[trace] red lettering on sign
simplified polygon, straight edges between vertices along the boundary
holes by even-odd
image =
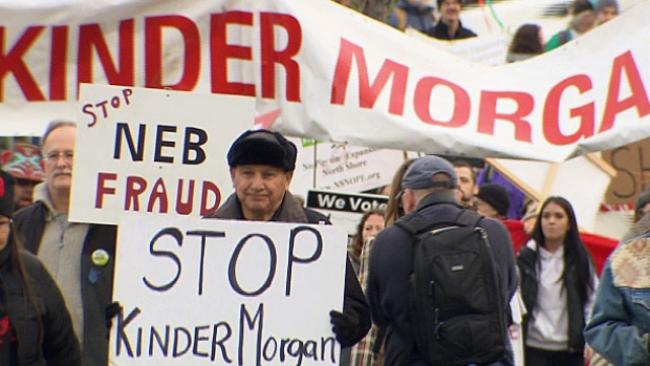
[[[302,40],[302,32],[299,21],[293,15],[262,12],[260,16],[261,58],[262,92],[262,98],[275,98],[276,78],[276,64],[282,65],[285,71],[286,85],[286,100],[300,103],[300,68],[298,63],[292,58],[301,50]],[[284,28],[287,40],[286,47],[282,50],[276,50],[276,39],[274,31],[276,26]]]
[[[100,172],[98,174],[96,195],[95,208],[101,209],[103,206],[103,198],[105,194],[109,194],[114,195],[115,193],[115,187],[106,187],[106,181],[110,180],[113,181],[117,179],[117,174],[113,173],[104,173]]]
[[[98,24],[89,24],[81,25],[79,29],[78,60],[78,67],[77,71],[79,83],[93,83],[93,50],[95,50],[102,66],[108,83],[112,85],[134,86],[134,23],[133,19],[128,19],[120,22],[119,26],[118,57],[119,68],[116,68],[107,45],[106,41]]]
[[[228,25],[233,24],[252,26],[253,22],[253,16],[251,12],[235,11],[219,14],[215,14],[211,15],[210,31],[211,86],[211,92],[225,94],[238,95],[255,96],[255,85],[250,83],[232,82],[228,81],[228,59],[234,59],[252,61],[252,52],[251,47],[227,44]]]
[[[168,204],[167,193],[163,178],[158,178],[154,184],[151,194],[150,193],[147,209],[148,212],[153,212],[153,209],[157,201],[159,202],[159,213],[168,213]]]
[[[494,128],[497,119],[508,121],[514,125],[515,133],[515,139],[524,142],[532,142],[531,133],[531,126],[524,118],[528,116],[532,111],[534,107],[534,98],[529,93],[508,91],[482,91],[481,96],[477,131],[480,133],[494,135]],[[499,99],[509,99],[515,102],[516,106],[515,110],[511,113],[501,113],[497,112],[497,106]]]
[[[640,118],[650,114],[650,101],[642,81],[642,79],[630,50],[615,58],[613,63],[604,115],[599,132],[603,132],[612,128],[618,114],[628,109],[636,107],[639,117]],[[631,95],[623,100],[619,100],[621,83],[623,73],[625,73],[629,84]]]
[[[43,26],[32,26],[27,28],[9,51],[5,53],[5,27],[0,27],[0,80],[4,81],[6,77],[7,73],[12,73],[15,79],[22,91],[28,101],[44,101],[45,97],[39,88],[37,83],[23,59],[24,55],[33,44],[44,28]],[[0,89],[0,102],[4,100],[4,83]]]
[[[147,186],[147,182],[144,178],[137,176],[128,176],[126,180],[126,186],[125,199],[124,210],[129,211],[127,210],[139,211],[139,197],[145,190]]]
[[[200,65],[200,48],[201,44],[199,30],[193,21],[186,17],[178,15],[147,17],[145,21],[145,36],[147,40],[145,47],[145,86],[149,88],[169,88],[177,90],[183,90],[190,91],[194,89],[199,79]],[[162,38],[163,28],[173,28],[180,32],[182,37],[184,46],[182,75],[179,81],[175,84],[163,85],[163,45]]]
[[[424,77],[417,82],[414,97],[414,109],[417,116],[424,122],[428,124],[449,127],[460,127],[466,124],[469,118],[471,105],[469,94],[460,86],[447,80],[435,77]],[[442,121],[434,119],[431,115],[430,110],[430,106],[431,94],[434,88],[439,85],[447,88],[454,94],[454,100],[453,104],[454,108],[453,113],[448,121]]]
[[[359,107],[372,109],[379,95],[387,83],[389,78],[393,80],[390,91],[389,108],[389,113],[401,116],[404,112],[404,99],[406,91],[407,80],[409,69],[408,67],[387,59],[383,63],[376,77],[370,85],[365,55],[363,49],[359,46],[341,37],[339,55],[336,64],[332,86],[330,103],[335,104],[344,105],[350,77],[353,59],[356,62],[359,81]]]
[[[67,74],[66,69],[68,42],[68,26],[56,26],[52,28],[51,42],[52,46],[50,61],[49,99],[53,101],[67,100],[66,85]]]
[[[567,88],[573,86],[582,94],[592,89],[592,84],[591,79],[586,75],[582,74],[569,77],[556,85],[551,89],[545,103],[543,117],[543,133],[545,138],[549,143],[557,145],[565,145],[574,143],[584,137],[588,137],[594,135],[594,125],[595,121],[594,114],[594,102],[570,109],[570,118],[580,117],[580,126],[575,133],[568,135],[563,134],[560,128],[560,123],[559,108],[561,99],[564,92]]]

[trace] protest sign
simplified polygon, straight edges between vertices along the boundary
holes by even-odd
[[[84,84],[81,88],[70,209],[70,221],[116,224],[123,213],[136,212],[151,214],[202,217],[214,211],[233,189],[226,160],[226,151],[237,136],[253,123],[254,100],[246,97],[192,94],[184,92]]]
[[[82,8],[63,0],[26,8],[21,1],[13,0],[2,4],[0,76],[0,114],[4,121],[26,121],[18,126],[24,131],[41,131],[44,123],[63,110],[58,106],[75,100],[78,83],[104,83],[256,97],[258,114],[279,110],[279,117],[272,127],[289,135],[349,143],[353,145],[485,157],[514,157],[558,162],[579,154],[610,149],[650,136],[650,102],[646,86],[650,84],[650,50],[646,47],[650,30],[650,4],[646,1],[561,48],[523,62],[494,67],[468,62],[328,0],[299,1],[277,0],[214,0],[147,2],[131,0],[100,0]],[[17,125],[9,124],[3,133],[16,132]],[[343,19],[332,27],[331,19]]]
[[[605,199],[606,203],[612,205],[634,203],[640,194],[650,187],[650,139],[645,139],[636,143],[623,146],[603,152],[603,158],[613,166],[618,173],[609,186]]]
[[[295,171],[291,186],[292,193],[304,194],[310,189],[314,189],[353,192],[360,192],[384,186],[390,184],[394,173],[404,160],[403,151],[354,146],[338,143],[319,142],[305,143],[297,139],[292,139],[298,147],[298,154]]]
[[[212,220],[157,218],[130,215],[120,222],[115,267],[114,299],[122,305],[123,311],[112,324],[109,353],[112,365],[190,365],[194,366],[219,364],[256,365],[338,365],[340,348],[331,331],[329,310],[342,310],[346,264],[346,237],[343,231],[333,226]]]
[[[332,224],[346,228],[348,235],[352,235],[356,234],[358,224],[362,216],[366,211],[374,209],[386,210],[388,200],[387,196],[368,194],[357,194],[337,192],[321,190],[310,190],[307,195],[306,203],[306,207],[312,208],[328,216]]]

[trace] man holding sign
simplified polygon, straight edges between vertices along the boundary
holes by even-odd
[[[297,152],[296,146],[278,133],[265,130],[248,130],[238,137],[228,151],[227,158],[235,191],[210,218],[260,221],[317,223],[330,224],[326,217],[314,211],[302,207],[300,203],[288,190],[294,171]],[[333,310],[329,313],[337,341],[344,347],[352,346],[365,336],[370,326],[370,314],[364,295],[348,261],[346,261],[346,276],[343,314]]]
[[[115,312],[115,306],[111,306],[116,230],[115,226],[68,222],[68,214],[75,142],[76,124],[70,121],[56,121],[49,124],[42,139],[43,164],[45,179],[44,183],[36,187],[35,196],[35,203],[17,212],[14,218],[16,227],[27,250],[37,255],[54,278],[61,290],[72,319],[74,330],[81,344],[82,354],[82,362],[83,366],[106,365],[108,357],[108,331],[105,321]]]

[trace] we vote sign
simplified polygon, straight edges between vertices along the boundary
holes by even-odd
[[[124,310],[113,324],[110,342],[110,359],[116,365],[283,365],[338,365],[340,349],[329,324],[329,310],[342,310],[345,277],[346,235],[341,229],[332,226],[257,222],[139,217],[127,217],[120,222],[116,257],[114,299],[122,304]]]

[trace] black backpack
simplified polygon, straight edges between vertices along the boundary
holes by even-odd
[[[407,215],[394,224],[410,233],[415,239],[413,247],[413,272],[410,279],[410,315],[408,328],[401,331],[414,342],[419,355],[432,365],[456,365],[481,364],[498,361],[504,357],[506,350],[506,310],[492,252],[485,230],[477,225],[483,217],[472,211],[462,209],[454,223],[433,223],[418,215]]]

